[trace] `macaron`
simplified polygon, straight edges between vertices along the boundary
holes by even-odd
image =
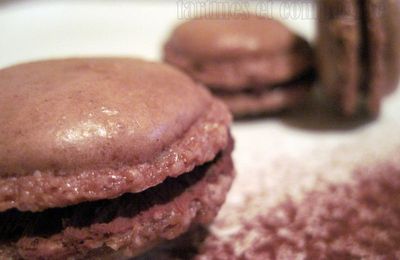
[[[231,115],[223,103],[215,99],[204,89],[183,73],[168,65],[127,58],[76,58],[33,62],[0,69],[0,259],[103,259],[107,257],[121,258],[135,256],[164,241],[174,239],[196,225],[206,225],[212,221],[224,201],[234,176],[231,154],[233,143],[229,130]]]
[[[318,65],[321,84],[328,96],[332,98],[344,115],[351,116],[362,110],[366,110],[371,115],[376,117],[379,113],[383,98],[397,87],[400,71],[400,30],[398,26],[400,22],[400,2],[396,0],[337,1],[327,0],[318,1]]]
[[[274,113],[297,105],[303,102],[308,93],[313,77],[313,50],[307,42],[284,25],[276,20],[262,16],[241,14],[226,16],[217,14],[207,17],[198,17],[183,23],[176,27],[164,47],[164,60],[184,71],[196,80],[210,88],[213,93],[225,102],[236,117],[240,117],[268,113]]]

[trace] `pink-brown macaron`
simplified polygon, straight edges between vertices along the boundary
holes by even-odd
[[[194,226],[210,223],[217,213],[232,182],[234,172],[231,158],[232,142],[229,132],[231,115],[222,103],[216,100],[187,76],[170,66],[135,59],[113,58],[82,58],[34,62],[0,69],[0,259],[41,259],[125,257],[134,256],[163,241],[175,238]]]
[[[373,116],[379,115],[382,103],[385,96],[398,87],[400,72],[400,31],[399,27],[400,19],[400,2],[396,0],[374,0],[358,1],[354,0],[346,1],[322,0],[318,2],[318,66],[321,83],[327,95],[333,100],[344,115],[351,116],[362,110],[366,111]]]
[[[278,21],[265,17],[253,15],[239,14],[228,16],[216,14],[210,17],[197,17],[178,26],[172,33],[164,48],[164,55],[165,61],[178,67],[200,82],[207,86],[220,98],[226,103],[235,116],[239,117],[264,113],[271,113],[295,106],[304,101],[313,78],[313,56],[311,47],[307,42]]]

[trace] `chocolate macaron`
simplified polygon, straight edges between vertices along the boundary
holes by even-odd
[[[229,133],[231,117],[226,107],[188,77],[170,66],[133,59],[113,58],[83,58],[34,62],[0,69],[0,259],[70,259],[114,257],[118,259],[134,256],[165,240],[171,240],[197,225],[205,225],[211,222],[223,203],[234,176],[231,154],[233,143]]]
[[[383,97],[391,92],[397,87],[400,71],[400,30],[398,26],[400,22],[400,2],[396,0],[337,1],[329,0],[320,0],[318,4],[318,49],[319,71],[321,82],[328,95],[339,103],[339,107],[345,115],[354,115],[363,105],[371,115],[375,116],[379,114]]]
[[[253,15],[239,14],[229,16],[216,14],[210,17],[199,17],[188,21],[178,26],[172,33],[164,48],[164,57],[165,61],[178,67],[200,82],[207,86],[220,98],[226,103],[235,116],[239,117],[263,113],[273,113],[297,105],[302,102],[307,94],[313,78],[313,56],[311,47],[306,41],[294,33],[281,23],[270,18]]]

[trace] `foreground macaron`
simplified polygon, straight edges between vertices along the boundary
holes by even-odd
[[[133,59],[111,58],[87,58],[44,61],[24,64],[0,70],[0,259],[58,259],[71,257],[75,259],[132,256],[137,255],[160,242],[173,239],[194,226],[209,224],[216,215],[232,182],[234,173],[231,157],[233,142],[229,134],[230,114],[223,104],[216,100],[188,77],[170,66]]]
[[[313,78],[313,59],[312,50],[308,43],[279,22],[269,18],[253,15],[239,14],[227,17],[221,16],[217,15],[207,18],[199,17],[181,24],[175,29],[164,47],[164,57],[165,61],[182,69],[196,80],[206,85],[220,98],[226,103],[235,116],[239,117],[263,113],[273,113],[297,105],[302,102],[307,94]]]
[[[337,100],[340,108],[345,115],[354,115],[363,104],[367,111],[374,116],[379,114],[383,97],[397,88],[400,71],[400,2],[396,0],[337,1],[329,0],[320,0],[318,4],[319,29],[318,46],[319,74],[323,85],[328,95]]]

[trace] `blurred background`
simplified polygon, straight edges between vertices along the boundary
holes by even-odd
[[[237,1],[183,0],[122,1],[100,0],[89,1],[67,0],[34,0],[18,1],[0,0],[0,67],[31,60],[70,56],[92,56],[96,55],[107,56],[137,56],[149,59],[159,59],[162,45],[173,27],[184,19],[192,18],[200,14],[209,13],[213,11],[244,12],[252,11],[264,15],[271,15],[287,24],[308,39],[312,39],[314,34],[315,8],[312,1],[279,1],[275,0],[257,1],[241,0]]]

